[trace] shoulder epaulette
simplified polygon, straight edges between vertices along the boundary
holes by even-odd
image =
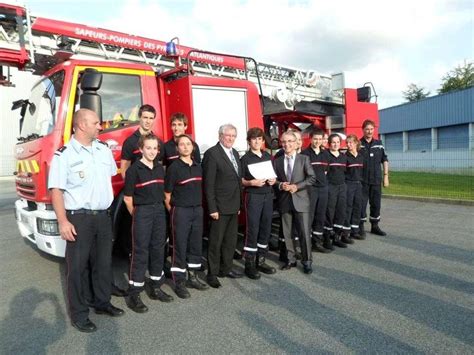
[[[65,150],[67,149],[67,146],[63,146],[59,148],[58,148],[54,154],[58,156],[60,156],[64,151]]]

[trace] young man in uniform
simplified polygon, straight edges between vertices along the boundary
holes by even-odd
[[[129,308],[138,313],[145,313],[148,309],[140,299],[140,293],[145,286],[145,274],[148,266],[150,279],[147,283],[149,297],[164,302],[171,302],[173,298],[160,288],[165,279],[163,269],[166,238],[166,227],[164,205],[164,167],[155,159],[158,152],[158,138],[151,133],[139,138],[138,144],[142,157],[138,160],[127,170],[124,191],[124,201],[128,210],[133,217],[132,230],[132,252],[130,264],[129,287],[129,298],[127,304]]]
[[[138,112],[139,120],[139,128],[123,142],[121,161],[121,166],[120,164],[122,178],[125,179],[126,171],[136,160],[141,158],[142,155],[138,146],[138,141],[141,136],[153,133],[152,130],[156,115],[156,111],[153,106],[145,104],[140,107]],[[158,137],[159,151],[156,160],[161,161],[163,157],[162,149],[163,145],[162,141]]]
[[[370,213],[371,233],[382,236],[387,235],[384,231],[380,229],[379,224],[380,219],[381,199],[382,194],[381,189],[382,181],[384,187],[389,187],[389,174],[388,159],[381,141],[373,138],[375,124],[372,120],[365,120],[362,125],[363,133],[363,137],[360,141],[361,145],[361,152],[364,156],[364,166],[362,186],[362,195],[361,218],[359,232],[363,237],[365,234],[364,223],[367,219],[367,204],[370,203]],[[383,167],[383,180],[381,172],[381,164]]]
[[[168,167],[173,162],[179,158],[176,141],[178,137],[185,134],[188,126],[188,120],[187,116],[182,113],[178,112],[173,114],[170,119],[171,123],[171,130],[173,134],[173,138],[166,142],[163,146],[163,162],[164,166]],[[193,141],[193,147],[192,158],[196,163],[200,164],[201,160],[200,151],[198,145]]]
[[[57,216],[61,238],[67,241],[66,248],[68,310],[73,326],[82,332],[95,332],[96,325],[88,319],[89,311],[83,288],[83,276],[91,259],[92,282],[94,294],[94,306],[96,314],[106,314],[110,316],[121,316],[124,312],[110,303],[111,285],[112,226],[108,209],[113,201],[111,177],[116,175],[117,169],[112,153],[106,144],[97,140],[98,133],[102,128],[97,114],[91,110],[81,109],[74,114],[73,120],[74,134],[69,143],[56,151],[52,161],[48,182],[54,210]]]
[[[245,255],[245,274],[252,279],[260,279],[259,271],[268,274],[272,274],[277,271],[265,263],[265,257],[271,232],[273,208],[273,186],[275,182],[275,178],[263,179],[255,179],[251,173],[249,166],[272,160],[270,154],[262,149],[264,141],[264,133],[262,129],[258,128],[250,128],[247,133],[247,141],[250,147],[249,151],[241,158],[242,171],[243,173],[242,183],[245,188],[244,195],[244,199],[246,218],[246,232],[243,251]]]

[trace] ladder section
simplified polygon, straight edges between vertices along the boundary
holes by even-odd
[[[175,56],[166,55],[168,43],[161,41],[73,23],[43,18],[30,18],[27,9],[4,4],[0,4],[0,65],[15,66],[19,68],[32,70],[37,74],[42,74],[56,64],[68,59],[88,59],[121,62],[138,63],[150,65],[158,74],[173,69],[183,61],[188,65],[194,75],[215,76],[236,79],[248,79],[258,85],[258,77],[260,78],[262,95],[283,103],[290,110],[296,102],[316,100],[326,102],[342,103],[343,97],[342,87],[334,88],[332,76],[323,75],[311,70],[302,70],[258,62],[256,66],[253,61],[227,55],[197,50],[177,44],[177,52]]]

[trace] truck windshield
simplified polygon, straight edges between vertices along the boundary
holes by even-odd
[[[33,87],[29,100],[29,103],[25,115],[21,133],[21,138],[37,138],[46,135],[52,131],[54,127],[65,75],[63,71],[59,71],[41,81]]]

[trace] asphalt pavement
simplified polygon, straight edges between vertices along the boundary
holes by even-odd
[[[192,298],[165,304],[142,297],[150,309],[148,313],[138,315],[127,309],[123,299],[113,297],[113,304],[126,310],[126,314],[118,319],[92,313],[90,317],[98,325],[98,332],[91,334],[80,333],[70,325],[65,304],[64,260],[46,255],[21,238],[16,228],[11,205],[14,197],[10,183],[0,182],[0,354],[73,354],[216,353],[416,353],[474,354],[474,207],[424,203],[415,201],[383,200],[381,225],[388,233],[387,238],[369,234],[365,241],[358,241],[347,249],[338,249],[330,254],[314,253],[314,274],[304,275],[300,267],[263,277],[257,281],[245,278],[239,280],[221,279],[223,288],[205,291],[190,290]],[[126,275],[126,260],[115,259],[115,275],[123,285]],[[272,252],[269,257],[271,265],[278,267],[278,256]],[[168,283],[163,289],[174,295]],[[241,261],[236,261],[237,266],[242,267]]]

